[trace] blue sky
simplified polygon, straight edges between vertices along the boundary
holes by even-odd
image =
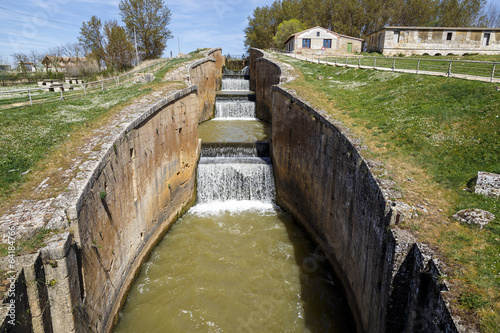
[[[12,62],[10,55],[17,52],[27,53],[33,49],[43,52],[52,47],[77,41],[82,22],[87,21],[94,15],[98,16],[102,21],[115,19],[122,24],[118,6],[120,0],[22,0],[0,0],[0,55]],[[243,30],[247,24],[247,17],[252,15],[254,7],[272,4],[272,0],[164,0],[172,14],[169,28],[175,38],[168,41],[164,56],[170,56],[170,50],[174,56],[179,52],[179,43],[181,52],[186,53],[200,48],[211,47],[223,47],[223,54],[244,54],[243,40],[244,36]]]
[[[52,47],[77,41],[82,22],[90,19],[92,15],[98,16],[102,21],[114,19],[121,22],[118,6],[120,0],[22,0],[0,0],[0,57],[12,62],[10,55],[16,52],[28,53],[32,49],[43,52]],[[186,53],[198,48],[213,47],[222,47],[224,54],[233,54],[240,55],[244,53],[244,35],[243,30],[247,25],[247,17],[252,15],[254,7],[271,4],[274,0],[163,0],[172,12],[171,22],[169,27],[175,38],[168,41],[164,56],[169,56],[171,51],[175,56],[179,51]],[[489,0],[493,3],[500,9],[500,0]]]

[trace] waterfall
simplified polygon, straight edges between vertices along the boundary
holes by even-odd
[[[202,155],[198,166],[197,181],[197,197],[198,205],[215,203],[215,206],[232,206],[231,208],[249,205],[273,204],[275,197],[275,192],[273,172],[269,152],[269,144],[265,142],[202,142]],[[226,121],[232,119],[240,119],[256,121],[256,114],[254,97],[249,91],[249,81],[242,78],[222,78],[222,90],[227,91],[217,97],[215,107],[215,120]]]
[[[258,158],[254,157],[238,158],[221,158],[201,157],[198,169],[198,203],[206,203],[216,201],[244,200],[261,201],[270,203],[274,201],[275,193],[273,173],[269,158]]]
[[[202,143],[201,149],[201,153],[203,157],[269,157],[269,146],[268,142],[258,142],[254,143],[242,142],[226,142],[222,143],[218,142],[210,142],[206,143]]]
[[[247,101],[239,100],[216,100],[215,109],[215,118],[250,118],[254,119],[256,116],[255,106],[255,102],[246,100]]]
[[[237,91],[250,91],[249,80],[241,79],[222,79],[222,90]]]

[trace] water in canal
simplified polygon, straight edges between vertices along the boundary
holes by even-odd
[[[266,144],[268,129],[255,119],[254,106],[239,106],[234,100],[248,101],[241,97],[230,99],[225,97],[217,100],[220,118],[235,118],[240,120],[215,119],[199,126],[202,140],[202,155],[198,169],[197,184],[197,204],[178,220],[151,254],[132,288],[114,333],[147,332],[355,332],[347,304],[327,263],[325,257],[288,215],[275,205],[275,193],[272,166]],[[202,132],[201,126],[227,129],[229,136],[222,139],[210,131]],[[248,90],[247,84],[223,81],[223,88]]]

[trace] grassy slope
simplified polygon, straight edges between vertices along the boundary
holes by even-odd
[[[60,102],[42,104],[31,107],[22,107],[0,110],[0,123],[2,127],[0,134],[0,215],[27,199],[43,199],[55,196],[66,188],[71,177],[66,177],[63,171],[72,166],[72,160],[82,154],[79,147],[92,138],[92,131],[104,126],[123,106],[133,102],[136,98],[157,90],[168,91],[184,87],[184,82],[165,82],[163,79],[168,71],[177,65],[192,59],[201,58],[203,50],[191,53],[191,58],[173,59],[167,66],[155,73],[156,79],[151,83],[135,85],[131,83],[94,94],[90,94],[83,98]],[[36,252],[40,248],[45,246],[44,239],[56,231],[43,228],[29,239],[20,239],[15,243],[16,255],[23,255]],[[0,295],[4,294],[8,287],[5,271],[0,270]],[[48,190],[35,195],[33,190],[44,180],[50,178]],[[8,245],[1,243],[0,248],[0,258],[8,255]],[[32,171],[23,175],[28,170]]]
[[[157,79],[151,83],[138,85],[130,83],[114,88],[69,101],[58,102],[0,110],[0,121],[2,128],[0,135],[0,207],[5,209],[4,204],[18,188],[28,180],[33,178],[33,172],[45,167],[46,161],[43,159],[52,154],[59,154],[58,150],[74,136],[80,136],[96,126],[102,124],[106,119],[123,105],[142,95],[149,93],[159,85],[168,70],[177,64],[188,59],[173,59],[171,63],[156,74]],[[33,170],[29,173],[22,175],[28,170]]]
[[[349,126],[361,138],[369,149],[365,156],[383,162],[388,170],[386,177],[395,179],[404,196],[402,200],[414,204],[423,204],[429,209],[429,213],[421,216],[414,222],[406,226],[415,232],[421,240],[429,244],[441,254],[448,266],[448,279],[454,286],[454,310],[479,322],[483,332],[497,332],[500,322],[500,217],[482,229],[458,223],[450,218],[457,210],[468,208],[482,208],[500,216],[500,200],[474,194],[471,190],[478,171],[500,173],[500,94],[494,85],[485,83],[436,77],[339,68],[302,62],[283,57],[281,59],[291,63],[303,73],[302,78],[287,85],[316,106],[326,110]]]

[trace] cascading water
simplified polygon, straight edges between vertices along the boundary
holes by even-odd
[[[256,119],[255,102],[246,100],[225,100],[217,99],[215,106],[215,118],[233,118],[246,119],[244,118]]]
[[[225,90],[230,91],[249,91],[250,89],[249,80],[238,78],[225,78],[227,79],[222,79],[222,90],[225,91]]]
[[[254,142],[256,143],[244,142],[229,143],[221,142],[208,142],[202,144],[202,156],[205,157],[269,157],[269,146],[267,142]]]
[[[291,217],[275,205],[275,188],[268,143],[266,131],[244,130],[256,123],[254,102],[240,94],[231,92],[216,101],[216,118],[203,124],[215,123],[217,127],[210,127],[202,135],[202,155],[198,166],[197,183],[197,203],[175,224],[152,254],[130,292],[114,333],[147,332],[301,332],[355,332],[347,304],[325,262],[326,258],[309,240],[306,234],[296,226]],[[224,90],[248,90],[248,80],[230,79],[222,82]],[[224,135],[214,135],[210,132],[218,132]]]
[[[270,203],[274,201],[275,194],[273,173],[270,157],[254,157],[253,149],[239,149],[237,155],[233,153],[238,145],[234,145],[229,150],[226,145],[225,149],[219,149],[217,156],[205,156],[206,150],[202,150],[202,155],[198,168],[197,182],[198,194],[198,203],[203,204],[211,202],[240,201],[256,201]],[[217,97],[215,107],[215,120],[246,119],[255,120],[255,102],[241,96],[237,97]],[[249,79],[222,79],[222,90],[229,90],[236,91],[249,89]]]
[[[198,168],[198,203],[206,203],[214,201],[243,200],[255,200],[270,203],[274,201],[275,194],[273,173],[269,158],[248,157],[244,158],[210,157],[205,157],[200,160]]]

